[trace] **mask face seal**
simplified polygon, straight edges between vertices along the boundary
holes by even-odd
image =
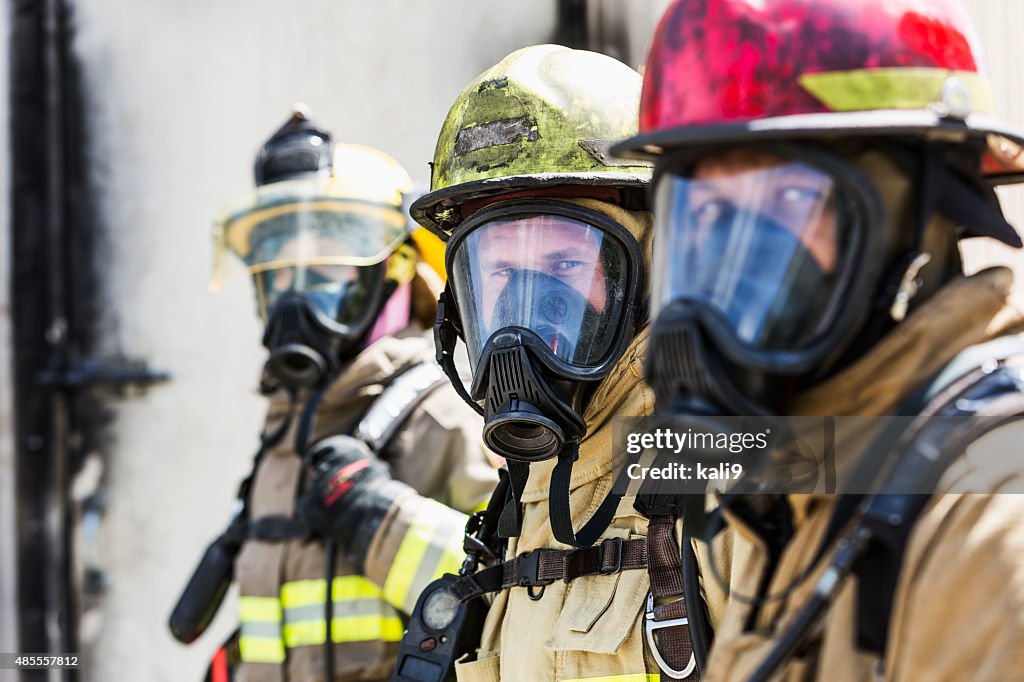
[[[475,214],[454,233],[446,248],[449,285],[440,315],[452,319],[440,320],[438,338],[447,337],[451,346],[454,332],[466,341],[473,381],[468,391],[457,376],[451,377],[461,391],[485,416],[484,438],[490,447],[508,459],[530,462],[552,458],[586,433],[581,415],[587,390],[607,375],[634,335],[640,284],[644,280],[640,246],[627,230],[601,213],[559,201],[536,201],[501,204]]]

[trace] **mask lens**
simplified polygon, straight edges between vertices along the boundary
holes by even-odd
[[[826,172],[800,161],[755,152],[740,152],[703,157],[682,173],[663,173],[655,189],[656,242],[653,277],[654,315],[671,301],[684,299],[705,304],[722,316],[740,341],[760,351],[800,350],[814,341],[827,323],[828,310],[850,265],[853,249],[847,247],[856,221],[836,183]]]
[[[267,313],[284,294],[292,292],[301,294],[315,307],[317,314],[344,326],[355,327],[371,312],[369,308],[377,287],[383,286],[383,264],[371,266],[305,265],[300,264],[261,271],[254,275],[261,315],[265,318]]]
[[[622,320],[629,269],[627,253],[619,241],[593,225],[562,215],[541,214],[505,220],[498,219],[478,226],[456,245],[451,275],[474,372],[485,343],[495,332],[508,327],[524,328],[534,333],[556,359],[572,367],[595,367],[603,361],[612,346]]]

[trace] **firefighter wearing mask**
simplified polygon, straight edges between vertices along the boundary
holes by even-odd
[[[261,387],[271,400],[266,424],[252,473],[239,492],[239,512],[228,530],[212,545],[172,617],[172,632],[182,641],[193,641],[211,619],[232,575],[239,588],[240,625],[235,650],[239,660],[233,679],[245,682],[375,680],[389,677],[406,617],[421,588],[437,575],[456,570],[464,558],[461,540],[467,514],[485,503],[497,481],[497,471],[479,437],[480,419],[452,390],[435,361],[430,333],[442,279],[423,261],[424,250],[444,248],[424,230],[412,230],[404,212],[412,180],[392,158],[367,146],[333,143],[330,134],[313,123],[303,109],[299,107],[256,156],[256,194],[226,213],[215,227],[220,265],[239,259],[253,279],[268,355]],[[323,501],[328,508],[344,494],[342,478],[376,473],[372,509],[352,508],[330,521],[346,527],[348,543],[298,513],[304,491],[330,489]],[[224,679],[225,655],[216,656],[210,679]],[[368,556],[371,538],[380,551]]]
[[[661,411],[709,423],[724,416],[905,416],[887,421],[888,438],[835,430],[839,480],[868,484],[831,495],[737,485],[722,496],[719,520],[753,542],[753,552],[733,573],[730,598],[708,661],[708,680],[862,680],[1013,679],[1024,671],[1024,524],[1022,488],[1021,429],[1011,418],[1024,412],[1024,345],[1018,336],[1024,316],[1011,302],[1012,272],[998,266],[965,277],[958,241],[987,236],[1019,249],[1021,240],[1004,218],[991,183],[1018,180],[1022,135],[988,117],[993,102],[976,38],[965,10],[952,0],[760,0],[679,0],[669,7],[657,30],[646,67],[638,136],[615,149],[624,157],[657,160],[653,191],[656,217],[651,340],[646,370]]]
[[[459,681],[644,680],[661,669],[682,678],[693,675],[695,664],[690,646],[685,610],[720,612],[725,596],[715,585],[684,603],[678,507],[634,509],[633,500],[612,490],[624,457],[612,447],[613,417],[650,415],[654,396],[640,377],[647,338],[647,266],[651,257],[652,220],[646,195],[651,169],[643,163],[617,161],[607,153],[611,143],[635,132],[641,81],[638,73],[608,56],[551,45],[519,49],[469,83],[450,109],[436,145],[430,192],[411,204],[412,217],[445,240],[449,282],[440,303],[436,337],[441,364],[464,399],[484,416],[484,441],[507,461],[502,486],[484,513],[482,542],[490,559],[481,571],[468,571],[446,588],[450,598],[466,605],[490,604],[470,651],[455,667]],[[395,680],[443,680],[451,662],[434,665],[411,655],[400,664]],[[453,367],[457,341],[465,342],[473,379],[465,384]],[[402,650],[429,644],[429,627],[421,634],[410,629]],[[697,558],[686,541],[687,570],[696,570]]]

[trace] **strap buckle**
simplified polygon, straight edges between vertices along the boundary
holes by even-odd
[[[622,570],[622,565],[624,550],[622,537],[608,538],[603,541],[601,545],[601,566],[598,571],[600,575],[607,575],[617,573]],[[607,570],[603,568],[603,561],[606,551],[614,551],[616,559],[614,567]]]
[[[654,633],[658,630],[680,626],[688,627],[688,617],[677,618],[660,621],[655,620],[654,603],[653,593],[648,593],[645,611],[645,636],[650,650],[662,673],[672,679],[683,679],[691,675],[696,667],[695,656],[692,652],[686,667],[681,670],[672,668],[664,659],[655,641]]]
[[[540,568],[539,563],[542,552],[539,550],[533,550],[533,551],[519,555],[516,563],[518,582],[518,586],[528,587],[545,586],[554,582],[555,578],[542,579],[539,575]]]

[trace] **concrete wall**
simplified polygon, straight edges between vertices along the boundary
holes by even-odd
[[[210,650],[235,623],[234,604],[224,607],[213,631],[189,649],[174,643],[165,629],[166,616],[204,546],[226,523],[238,481],[248,470],[262,416],[262,402],[254,390],[263,355],[249,284],[240,280],[214,295],[207,291],[211,260],[210,224],[220,207],[251,189],[251,163],[259,145],[287,116],[292,102],[303,100],[339,140],[376,145],[396,157],[420,181],[427,181],[434,142],[449,105],[468,80],[515,48],[546,40],[553,28],[554,8],[550,0],[520,0],[502,5],[463,0],[441,2],[308,0],[304,2],[199,0],[93,0],[73,3],[78,34],[74,48],[86,74],[93,179],[107,232],[102,254],[111,349],[146,357],[152,366],[172,372],[172,382],[117,405],[116,442],[107,455],[110,504],[102,529],[101,555],[110,572],[113,587],[99,609],[89,613],[82,629],[93,653],[89,680],[198,680]]]
[[[988,59],[999,115],[1019,127],[1024,127],[1024,87],[1020,75],[1020,67],[1024,60],[1024,43],[1021,39],[1024,29],[1024,4],[1018,0],[966,0],[966,4],[975,22]],[[990,240],[976,239],[964,243],[964,251],[969,270],[974,271],[990,265],[1001,264],[1011,266],[1017,274],[1017,287],[1024,291],[1024,255]],[[1012,187],[998,190],[1001,201],[1011,223],[1024,235],[1024,188]]]
[[[105,457],[111,504],[102,529],[101,557],[113,578],[111,591],[83,621],[84,648],[93,651],[88,680],[197,680],[216,641],[234,625],[233,603],[225,607],[210,634],[189,649],[173,643],[165,628],[167,614],[203,546],[226,523],[236,483],[248,468],[263,407],[253,388],[263,356],[248,283],[240,281],[212,296],[207,290],[211,259],[209,224],[220,207],[251,187],[251,158],[262,140],[283,121],[293,100],[304,100],[340,140],[376,145],[394,155],[420,181],[426,181],[436,133],[454,96],[474,75],[516,47],[549,39],[555,9],[552,0],[523,0],[503,4],[458,0],[376,0],[308,0],[301,2],[202,0],[90,0],[73,3],[78,33],[74,49],[86,72],[93,181],[106,227],[106,243],[99,256],[105,271],[109,349],[146,357],[154,367],[172,372],[172,382],[116,405],[115,442]],[[1017,0],[973,0],[969,4],[979,21],[1004,111],[1017,122],[1024,122],[1024,106],[1017,72],[1022,61],[1024,5]],[[9,650],[9,572],[5,572],[9,491],[9,380],[4,288],[0,286],[0,650]],[[653,27],[669,0],[629,3],[629,64],[641,65]],[[972,263],[1007,257],[1005,252],[981,244],[972,253]],[[1018,224],[1024,224],[1020,194],[1009,199]],[[610,14],[621,13],[620,0],[598,0]],[[0,276],[5,274],[5,239],[0,240]],[[0,160],[0,186],[7,185],[5,157]],[[0,85],[6,78],[6,53],[0,59]],[[0,235],[5,235],[7,213],[0,214]]]
[[[14,490],[15,473],[13,391],[12,340],[9,279],[11,275],[10,260],[10,208],[4,199],[0,207],[0,652],[17,652],[16,567],[16,548]],[[8,197],[10,193],[9,102],[7,96],[0,96],[0,196]],[[7,93],[9,81],[9,51],[3,48],[0,52],[0,93]],[[10,7],[6,2],[0,10],[0,41],[5,46],[9,45]],[[0,670],[0,682],[13,681],[13,672]]]

